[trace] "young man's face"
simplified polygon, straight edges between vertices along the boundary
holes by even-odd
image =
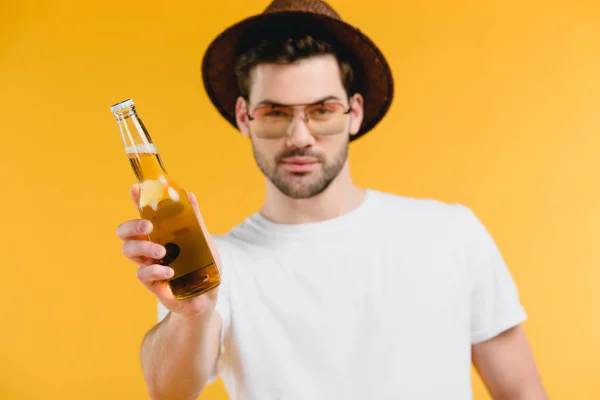
[[[292,64],[260,64],[252,70],[249,101],[239,98],[236,110],[238,125],[243,134],[250,137],[257,164],[265,176],[285,195],[294,198],[308,198],[323,192],[338,175],[346,163],[349,138],[358,132],[363,116],[363,104],[361,95],[356,95],[349,101],[341,80],[339,64],[333,56],[327,55],[303,59]],[[325,99],[324,104],[318,103]]]

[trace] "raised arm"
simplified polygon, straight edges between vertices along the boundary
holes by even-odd
[[[220,347],[221,319],[216,309],[219,287],[199,296],[182,301],[175,300],[167,281],[174,271],[170,267],[157,264],[155,260],[163,258],[167,251],[163,246],[153,243],[147,239],[152,230],[151,221],[137,219],[124,222],[117,227],[117,235],[123,242],[122,253],[138,266],[137,275],[138,279],[158,300],[170,312],[144,336],[141,348],[141,362],[150,397],[155,400],[179,400],[196,399],[215,371]],[[212,239],[206,230],[199,211],[196,199],[192,194],[187,194],[219,266],[221,262]],[[135,185],[132,191],[133,199],[136,203],[140,191]]]
[[[142,366],[150,397],[155,400],[180,400],[196,399],[216,369],[219,347],[219,337],[221,321],[217,312],[212,311],[196,318],[183,316],[171,312],[145,336],[142,346],[141,353]]]

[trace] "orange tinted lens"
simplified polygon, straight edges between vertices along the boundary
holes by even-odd
[[[286,135],[289,126],[292,119],[293,113],[291,109],[283,107],[276,107],[267,106],[263,107],[260,107],[254,110],[254,122],[253,126],[255,134],[259,137],[268,138],[274,138]]]
[[[326,120],[336,115],[340,115],[344,113],[344,108],[341,104],[337,103],[326,103],[322,104],[318,104],[310,106],[306,108],[306,113],[309,119],[316,120]]]
[[[327,103],[323,104],[315,105],[306,109],[306,113],[308,117],[308,123],[309,127],[314,134],[321,135],[332,135],[341,133],[344,130],[346,122],[346,116],[344,106],[338,103]]]
[[[268,121],[278,121],[282,119],[290,120],[294,112],[289,108],[285,107],[271,106],[264,106],[254,109],[254,118],[263,120]]]

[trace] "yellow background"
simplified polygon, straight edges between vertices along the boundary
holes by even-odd
[[[200,58],[209,41],[226,25],[264,8],[264,1],[83,2],[3,0],[0,11],[0,151],[2,226],[2,270],[0,349],[0,399],[147,399],[138,360],[140,338],[156,321],[155,299],[136,281],[135,266],[124,259],[114,230],[119,222],[138,216],[127,192],[134,180],[109,105],[132,96],[171,173],[185,188],[196,193],[210,231],[221,234],[260,206],[264,187],[247,142],[217,114],[204,93],[199,73]],[[390,113],[377,129],[351,146],[352,171],[358,184],[405,195],[461,202],[471,207],[490,229],[510,266],[531,319],[525,325],[551,399],[600,399],[600,234],[600,4],[596,1],[456,1],[336,0],[331,2],[346,19],[372,36],[390,60],[396,81],[396,97]],[[226,399],[221,381],[207,388],[201,399]],[[475,399],[490,398],[474,373]]]

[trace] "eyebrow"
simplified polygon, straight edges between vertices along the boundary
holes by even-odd
[[[274,100],[266,99],[256,104],[256,107],[263,106],[285,107],[289,107],[303,105],[313,105],[323,103],[328,101],[333,100],[341,101],[341,99],[333,95],[329,95],[310,103],[300,104],[286,104],[280,103]]]

